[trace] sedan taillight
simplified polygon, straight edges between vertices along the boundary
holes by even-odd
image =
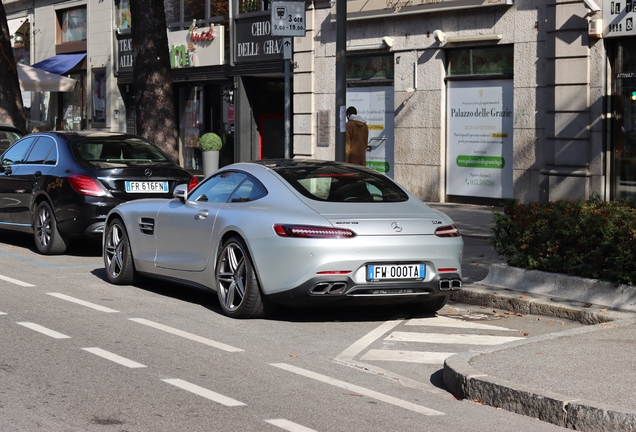
[[[195,186],[199,184],[199,180],[197,177],[193,176],[190,180],[188,186],[188,192],[192,190]]]
[[[327,227],[296,225],[289,225],[277,224],[273,226],[276,234],[282,237],[287,237],[320,238],[352,238],[356,236],[355,232],[348,229],[344,229]]]
[[[435,230],[435,235],[439,237],[459,237],[460,235],[459,231],[454,224],[449,226],[446,226],[440,227]]]
[[[68,179],[71,186],[77,193],[84,195],[93,196],[97,197],[106,195],[107,193],[101,185],[97,180],[91,177],[85,175],[77,174],[73,174]]]

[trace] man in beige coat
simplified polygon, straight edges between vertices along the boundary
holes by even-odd
[[[359,116],[355,107],[351,106],[346,111],[347,120],[346,127],[346,162],[366,166],[366,154],[368,143],[368,128],[366,120]]]

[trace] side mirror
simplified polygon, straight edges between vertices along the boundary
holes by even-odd
[[[175,187],[173,194],[174,198],[178,198],[181,202],[185,202],[187,198],[187,193],[188,185],[186,184],[180,184]]]

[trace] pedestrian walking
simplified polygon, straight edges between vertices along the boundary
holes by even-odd
[[[346,162],[366,166],[366,154],[368,143],[368,128],[366,120],[357,114],[357,109],[351,105],[346,111],[347,120],[346,127]]]

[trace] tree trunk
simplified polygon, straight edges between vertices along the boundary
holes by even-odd
[[[179,161],[178,137],[172,87],[172,79],[167,34],[167,29],[163,0],[136,0],[130,2],[131,16],[132,23],[131,27],[133,48],[133,63],[134,67],[133,78],[135,89],[135,102],[137,133],[154,143],[170,156],[174,161]]]
[[[26,121],[21,93],[19,83],[16,64],[11,45],[6,13],[2,3],[0,0],[0,75],[2,78],[2,83],[0,86],[0,122],[10,124],[19,129],[26,135]]]

